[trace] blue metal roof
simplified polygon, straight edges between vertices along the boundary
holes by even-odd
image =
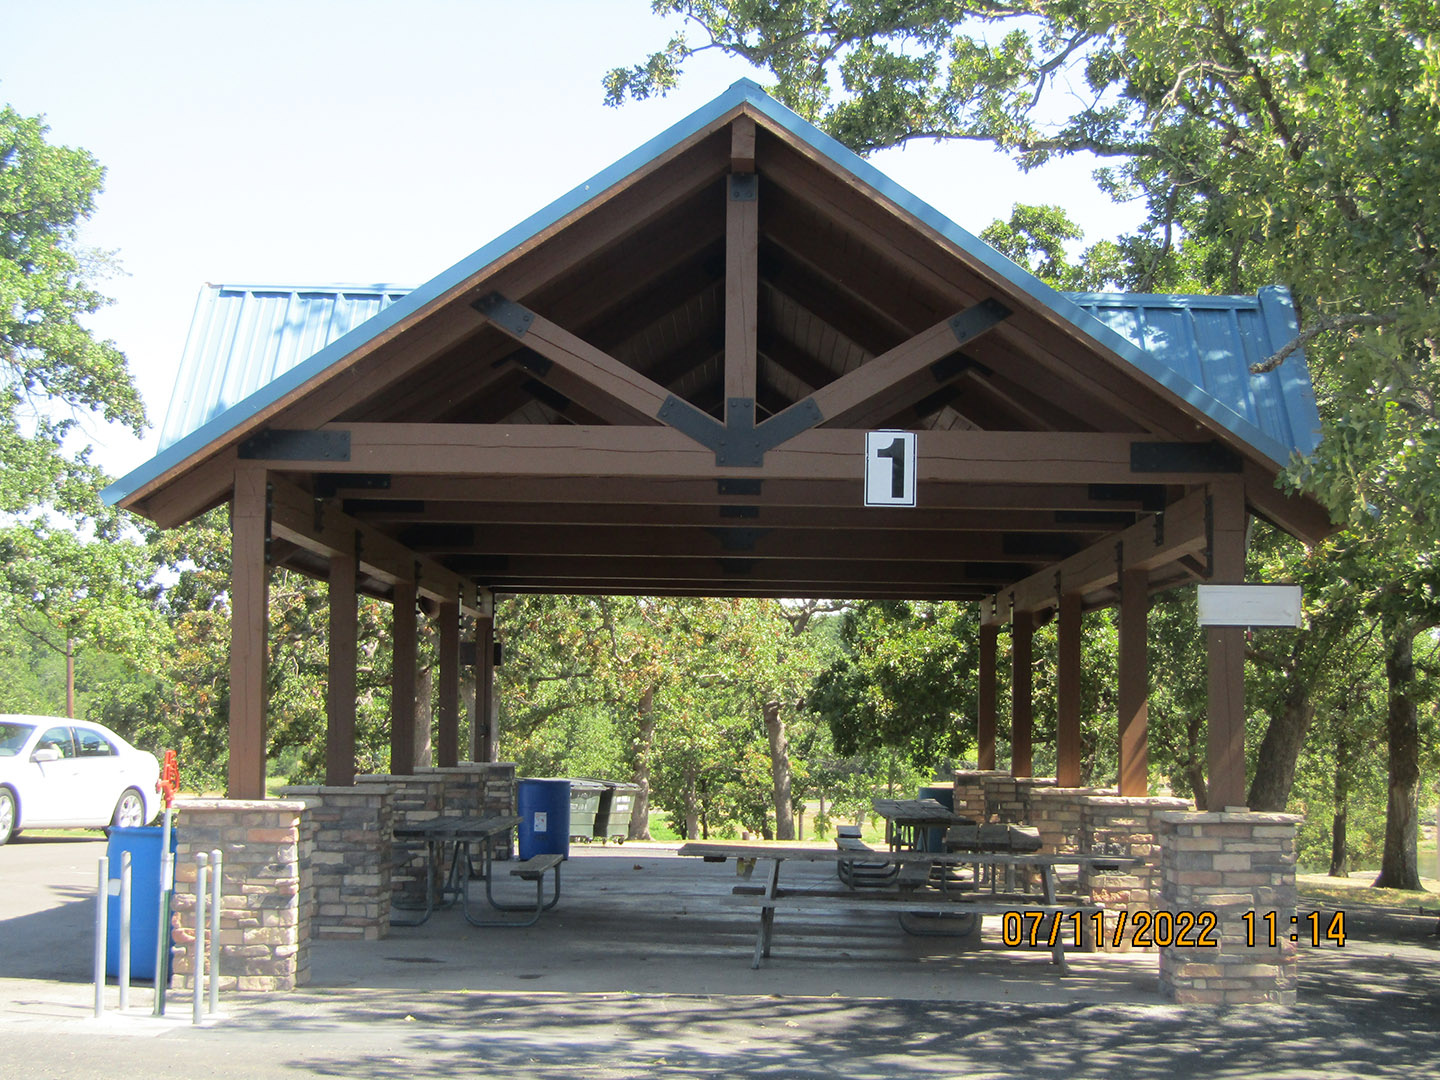
[[[386,285],[335,285],[308,287],[205,285],[198,298],[174,390],[159,437],[160,448],[165,449],[263,389],[313,355],[412,291],[409,287]]]
[[[1291,449],[1308,456],[1320,442],[1320,420],[1303,356],[1297,365],[1288,361],[1265,375],[1251,375],[1250,366],[1266,359],[1298,334],[1298,323],[1288,290],[1270,285],[1254,296],[1213,296],[1209,295],[1068,293],[1067,298],[1173,373],[1165,382],[1193,404],[1217,418],[1229,416],[1225,426],[1279,462],[1287,461]]]
[[[1264,384],[1275,396],[1262,404],[1246,399],[1256,381],[1235,366],[1209,380],[1195,381],[1188,356],[1210,364],[1222,351],[1213,332],[1218,323],[1207,314],[1189,324],[1196,330],[1192,345],[1160,312],[1167,306],[1205,314],[1231,304],[1236,320],[1233,342],[1264,356],[1294,335],[1295,319],[1284,290],[1261,294],[1254,302],[1260,319],[1247,323],[1237,298],[1213,298],[1219,308],[1193,297],[1069,297],[1053,289],[886,176],[868,162],[773,99],[751,80],[739,80],[709,103],[408,294],[378,286],[371,293],[388,298],[375,315],[357,326],[341,318],[334,323],[338,333],[307,357],[300,345],[304,320],[272,315],[264,347],[257,356],[235,348],[222,365],[234,376],[191,371],[189,344],[181,377],[184,405],[168,414],[163,435],[170,440],[155,457],[106,489],[103,497],[114,504],[242,425],[250,418],[524,242],[550,228],[590,200],[745,104],[793,137],[810,146],[962,250],[1020,293],[1026,293],[1277,463],[1287,461],[1293,451],[1308,453],[1317,443],[1319,426],[1307,371],[1299,350]],[[236,298],[241,307],[272,294],[277,312],[284,297],[313,296],[321,309],[327,296],[343,296],[348,290],[251,289]],[[218,363],[224,334],[196,345],[195,363]]]

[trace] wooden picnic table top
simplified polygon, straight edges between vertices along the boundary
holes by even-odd
[[[438,817],[424,821],[396,824],[393,828],[393,836],[405,839],[426,839],[471,840],[502,835],[523,822],[521,817],[510,815],[466,815],[468,816]]]
[[[935,799],[925,798],[902,800],[898,799],[878,798],[872,801],[873,810],[881,817],[898,825],[923,825],[944,826],[960,824],[974,824],[973,820],[946,807]]]

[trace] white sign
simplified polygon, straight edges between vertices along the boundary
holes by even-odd
[[[899,506],[912,507],[916,505],[917,437],[914,432],[900,431],[875,431],[866,433],[864,506]]]
[[[1197,591],[1199,625],[1227,626],[1301,627],[1302,591],[1299,585],[1243,585],[1199,585]]]
[[[544,811],[535,811],[533,817],[533,831],[539,833],[548,831],[548,812]]]

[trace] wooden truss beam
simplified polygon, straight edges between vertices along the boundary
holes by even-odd
[[[910,560],[943,563],[977,561],[1033,564],[1065,557],[1080,546],[1061,533],[1033,536],[987,531],[941,534],[904,530],[894,518],[890,529],[829,531],[795,528],[776,530],[743,523],[682,528],[642,525],[602,525],[565,529],[544,525],[462,525],[418,524],[401,529],[399,542],[418,552],[436,556],[483,555],[590,556],[626,558],[697,558],[791,559],[808,557],[820,561],[840,559]]]
[[[436,561],[409,549],[374,527],[342,513],[335,508],[318,505],[314,497],[290,481],[272,474],[270,478],[272,507],[271,526],[273,535],[323,556],[344,555],[356,557],[363,571],[392,585],[403,584],[415,586],[420,595],[442,603],[457,602],[467,614],[476,614],[475,588],[473,583],[452,572]]]
[[[270,458],[265,444],[257,444],[253,464],[273,469],[392,475],[634,477],[720,480],[714,454],[674,428],[564,427],[537,425],[394,424],[330,424],[319,430],[345,452],[302,460],[298,454]],[[957,483],[1032,484],[1196,484],[1233,475],[1221,464],[1211,473],[1204,464],[1136,465],[1131,451],[1157,442],[1153,437],[1094,433],[946,431],[920,433],[918,479],[920,485]],[[768,453],[762,470],[740,471],[732,480],[861,481],[863,461],[863,434],[846,429],[810,429]]]
[[[1204,551],[1207,545],[1208,497],[1205,491],[1197,490],[1167,507],[1159,524],[1151,515],[1115,536],[1102,540],[1088,549],[1013,586],[998,607],[1003,611],[1041,611],[1055,607],[1064,593],[1088,594],[1116,583],[1123,569],[1155,570],[1186,556]]]
[[[722,477],[705,479],[649,477],[483,476],[414,475],[346,475],[325,473],[320,476],[328,492],[365,501],[510,503],[599,504],[615,507],[697,507],[734,512],[756,509],[860,508],[861,491],[857,477],[838,480]],[[1165,490],[1147,482],[1105,485],[1089,484],[938,483],[923,492],[922,505],[915,513],[950,509],[1029,510],[1086,515],[1157,510]],[[862,512],[871,516],[913,512],[871,508]]]
[[[725,331],[724,391],[726,402],[725,418],[728,427],[734,420],[731,403],[744,410],[743,402],[749,401],[749,415],[753,418],[753,402],[756,395],[758,303],[759,178],[755,171],[755,123],[749,116],[740,116],[732,123],[732,171],[726,186]]]

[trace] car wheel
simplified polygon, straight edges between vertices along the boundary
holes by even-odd
[[[138,827],[144,824],[145,807],[143,797],[137,789],[130,788],[123,793],[116,806],[111,823],[111,827],[122,828]]]
[[[16,805],[13,793],[8,789],[0,788],[0,845],[4,845],[18,831],[15,827],[16,821]]]

